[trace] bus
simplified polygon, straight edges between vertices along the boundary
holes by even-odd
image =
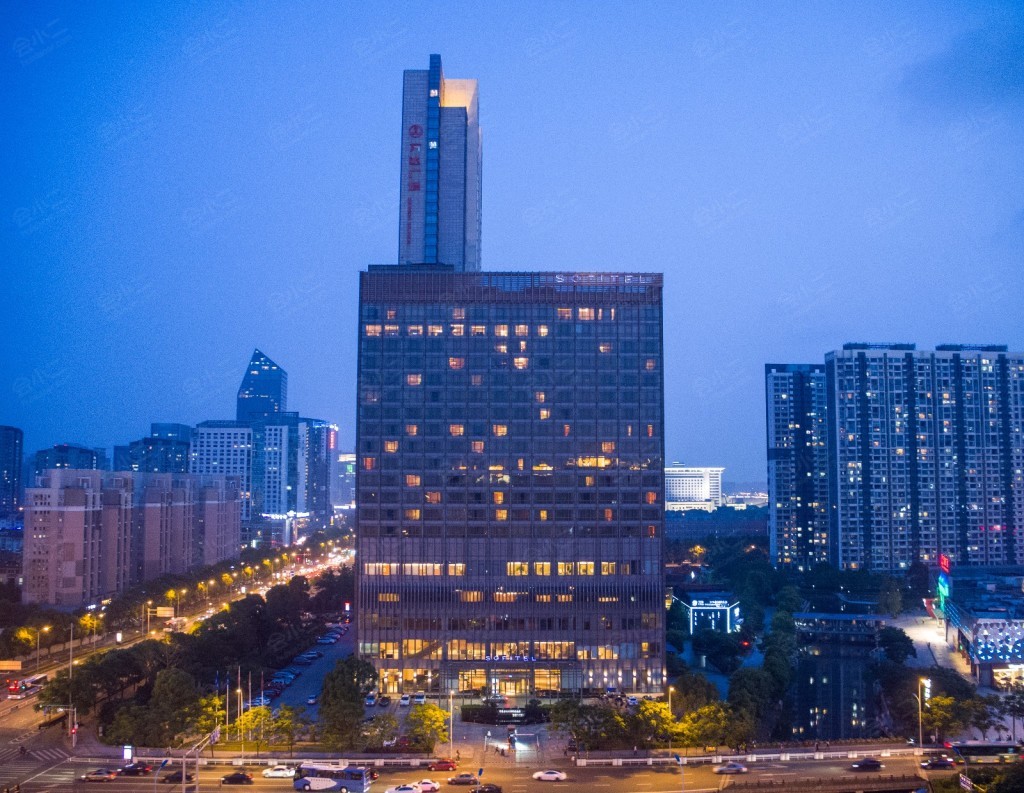
[[[1019,761],[1022,747],[1017,744],[1006,742],[993,742],[973,740],[959,742],[947,743],[946,747],[953,750],[955,759],[959,762],[974,764],[993,763],[1010,763]]]
[[[295,772],[294,789],[302,791],[339,791],[343,793],[369,793],[373,775],[371,770],[349,765],[345,763],[318,762],[320,763],[302,763]]]
[[[24,699],[35,695],[39,693],[44,685],[48,682],[48,675],[44,674],[39,674],[27,678],[11,681],[8,686],[8,697],[11,699]]]

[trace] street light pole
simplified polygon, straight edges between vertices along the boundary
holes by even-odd
[[[450,688],[448,693],[449,703],[449,758],[454,758],[453,745],[453,692]]]
[[[668,692],[668,706],[670,723],[669,736],[669,752],[672,753],[672,746],[674,722],[672,710],[672,695],[674,691],[674,687],[669,685]]]

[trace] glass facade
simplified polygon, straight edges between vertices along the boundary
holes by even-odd
[[[664,687],[663,468],[663,380],[661,275],[639,274],[513,273],[456,273],[447,268],[380,267],[360,275],[357,479],[358,638],[360,655],[376,665],[385,691],[486,689],[510,695],[552,691],[621,689],[658,692]]]

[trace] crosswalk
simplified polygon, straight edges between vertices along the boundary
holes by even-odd
[[[17,747],[0,752],[0,766],[4,771],[15,765],[21,765],[31,769],[36,767],[42,762],[60,762],[70,757],[69,753],[59,748],[49,748],[29,750],[26,754],[22,755]]]

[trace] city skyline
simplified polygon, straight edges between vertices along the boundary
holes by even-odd
[[[624,20],[607,6],[580,20],[564,7],[530,7],[513,19],[486,9],[438,15],[412,8],[390,23],[361,8],[341,16],[324,5],[297,9],[82,9],[57,4],[19,8],[1,24],[11,50],[0,79],[21,115],[4,168],[5,248],[11,251],[11,331],[3,334],[0,421],[24,429],[26,453],[68,441],[107,446],[142,436],[151,422],[230,418],[239,362],[256,345],[292,372],[292,400],[308,414],[339,422],[342,447],[354,447],[355,324],[351,319],[358,271],[369,262],[392,263],[398,203],[393,156],[399,142],[401,70],[441,51],[448,72],[478,77],[487,138],[486,269],[665,271],[666,457],[697,465],[723,465],[738,482],[765,479],[762,368],[769,361],[811,361],[849,341],[909,341],[925,348],[956,339],[994,340],[1024,349],[1010,296],[1022,292],[1021,74],[1014,57],[1021,43],[1021,13],[1011,5],[806,10],[794,3],[768,11],[749,6],[686,10],[656,4]]]

